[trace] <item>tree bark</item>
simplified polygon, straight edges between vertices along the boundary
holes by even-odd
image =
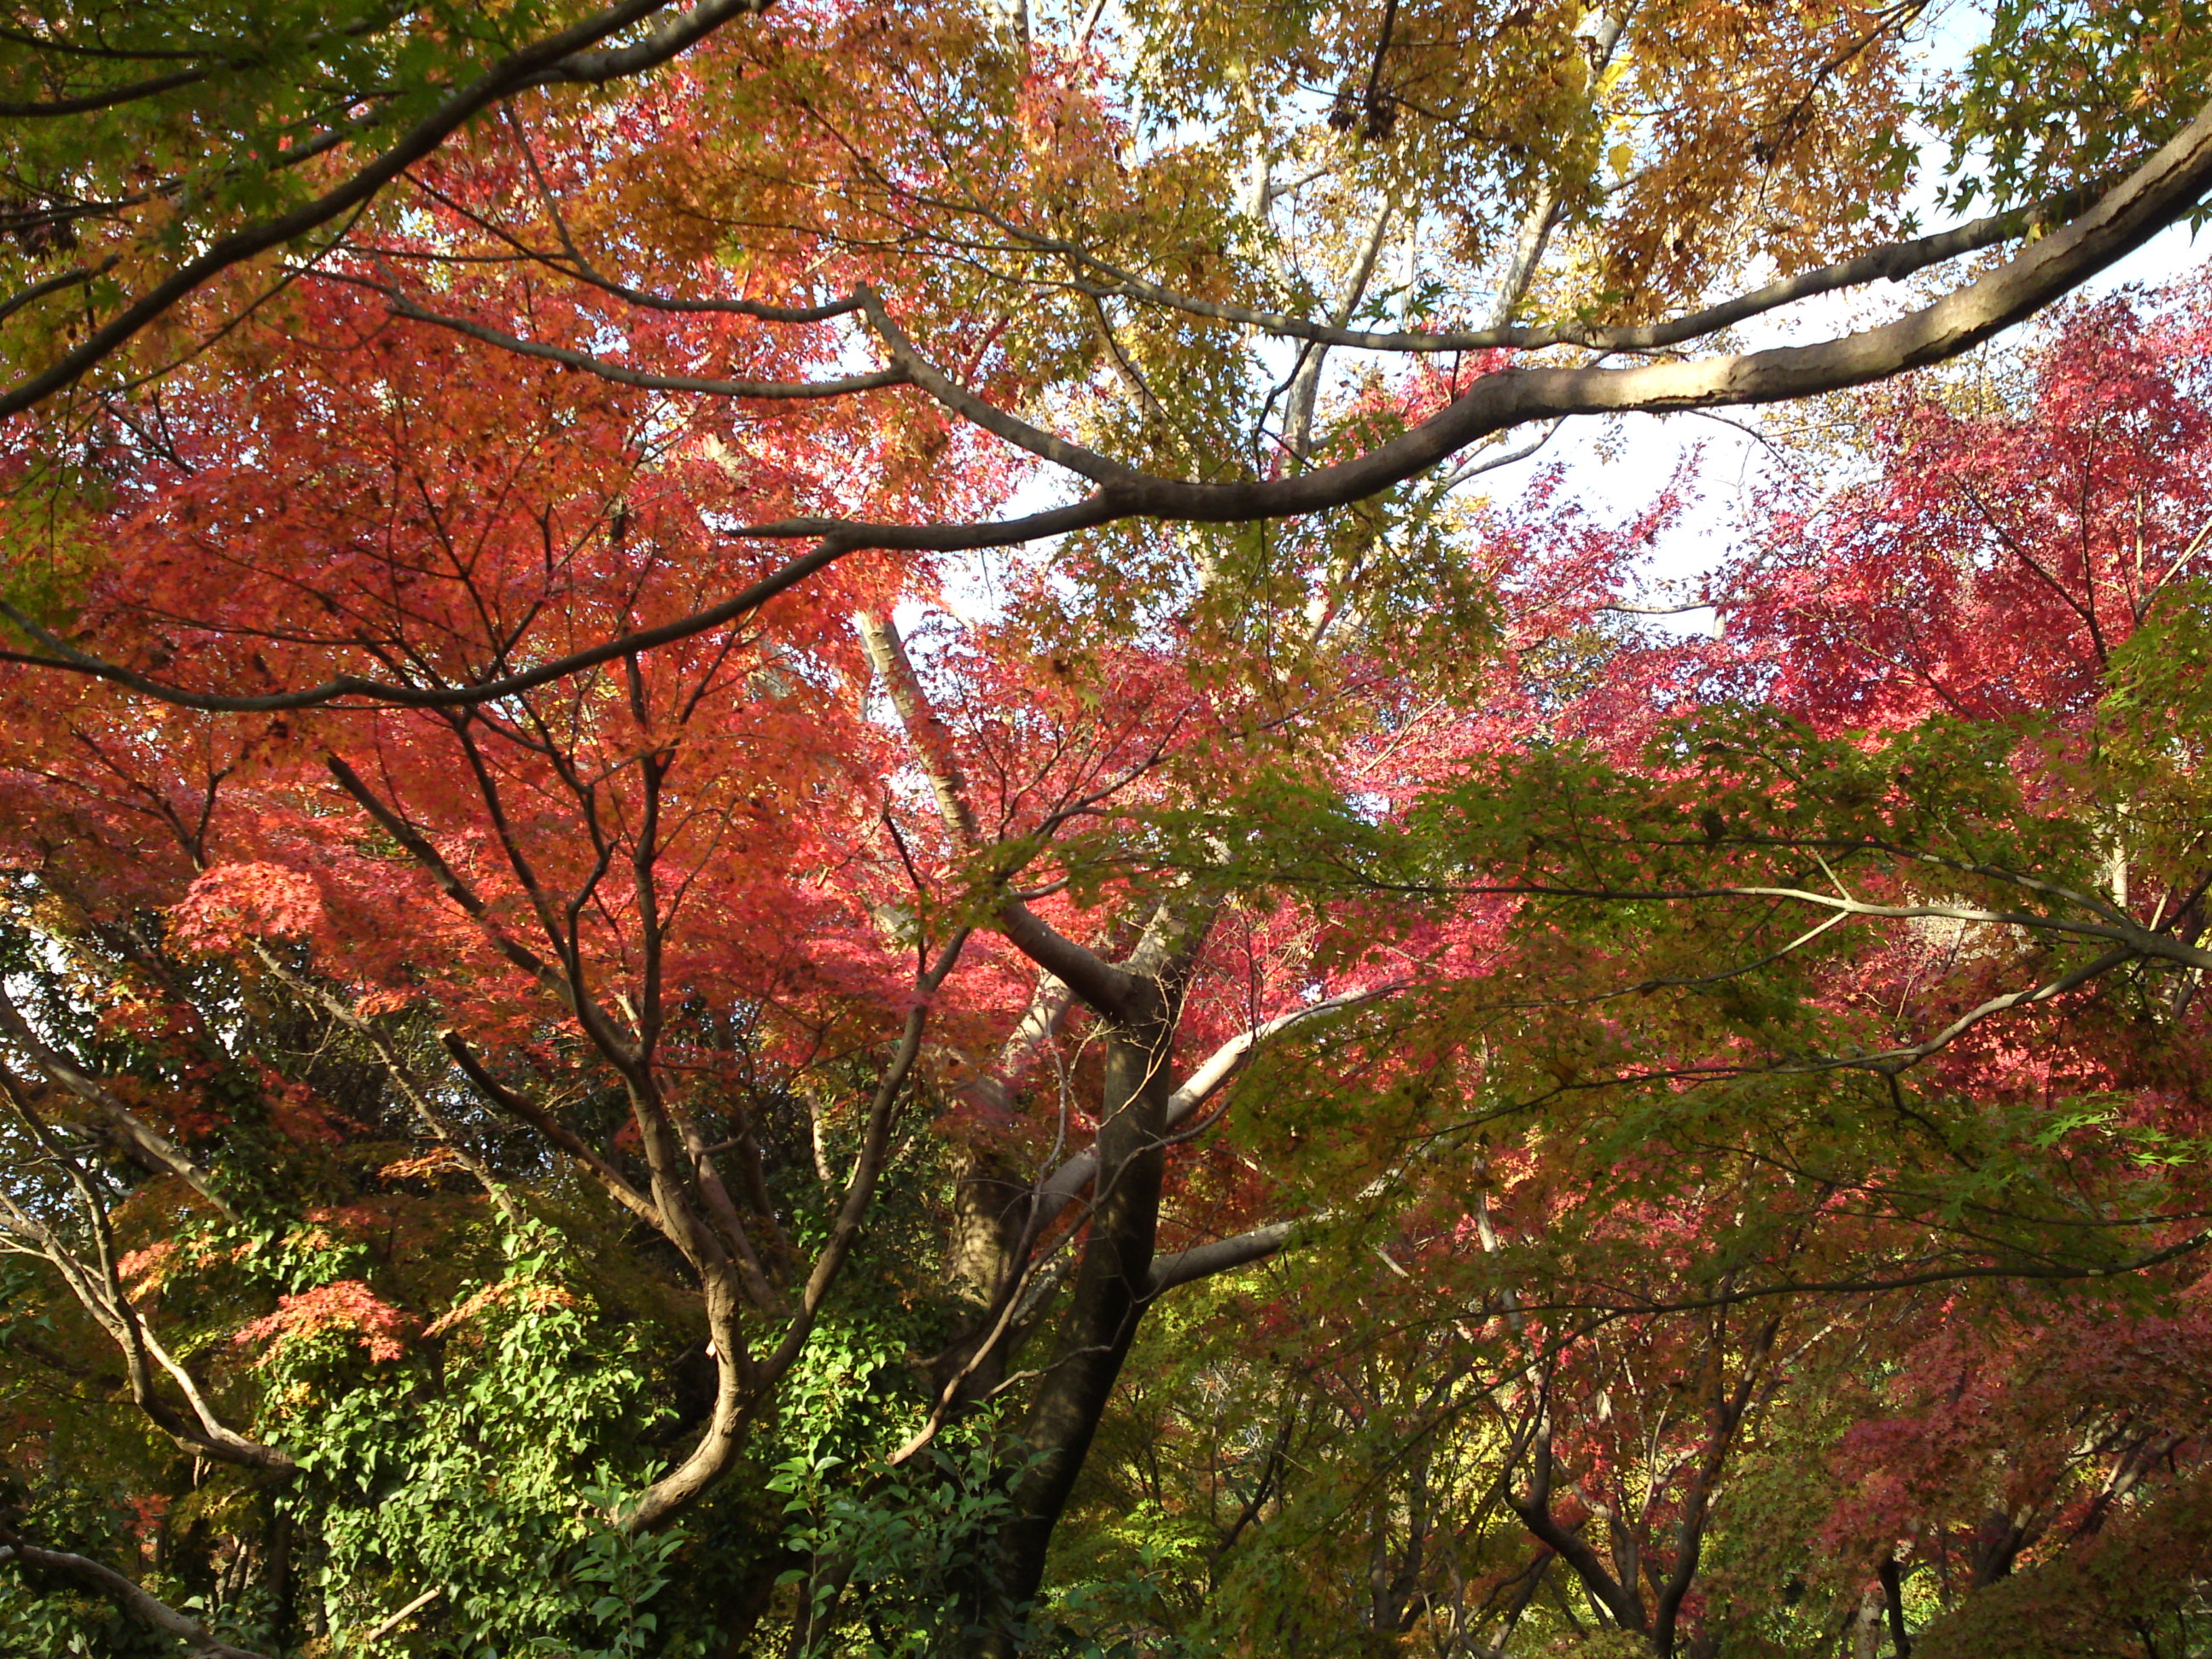
[[[1167,1061],[1173,1026],[1170,996],[1154,981],[1146,985],[1134,1018],[1115,1021],[1108,1028],[1103,1116],[1097,1139],[1098,1166],[1091,1216],[1067,1314],[1023,1434],[1033,1458],[1013,1486],[1014,1519],[1005,1528],[1000,1591],[1007,1613],[1034,1599],[1042,1583],[1048,1546],[1126,1358],[1146,1303],[1165,1162],[1164,1139],[1173,1082]],[[1016,1637],[1010,1622],[985,1644],[987,1653],[1012,1653]]]

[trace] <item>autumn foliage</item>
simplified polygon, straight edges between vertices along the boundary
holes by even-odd
[[[1998,6],[1982,47],[1920,87],[1926,6],[1225,5],[1056,14],[836,3],[224,16],[264,46],[124,82],[179,21],[49,19],[0,39],[36,122],[94,115],[174,176],[18,147],[0,471],[0,1644],[43,1655],[1146,1655],[1728,1656],[2203,1653],[2212,1523],[2204,665],[2212,645],[2212,286],[2081,300],[1986,344],[2196,204],[2212,133],[2142,42],[2196,62],[2190,7]],[[1592,504],[1589,465],[1545,453],[1571,415],[1785,401],[1721,556],[1668,590],[1650,562],[1718,512],[1691,466],[1652,500]],[[1723,349],[1735,322],[1979,252],[1986,264],[1881,329],[1790,350]],[[2035,142],[2007,126],[2085,51],[2136,77]],[[1913,184],[2000,210],[1945,240],[1905,222]],[[1958,141],[1947,173],[1898,137],[1911,117]],[[195,130],[232,135],[223,167],[179,148]]]

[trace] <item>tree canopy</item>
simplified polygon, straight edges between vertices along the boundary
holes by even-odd
[[[2212,615],[2212,286],[2069,299],[2212,191],[2211,22],[2196,2],[1146,4],[256,4],[29,8],[0,29],[7,177],[0,550],[0,1634],[52,1655],[1554,1655],[2203,1654],[2212,1553],[2203,736]],[[1648,501],[1591,501],[1541,453],[1571,418],[1765,405],[1770,463],[1726,530],[1690,475]],[[1671,599],[1646,573],[1653,544],[1695,522],[1727,549]]]

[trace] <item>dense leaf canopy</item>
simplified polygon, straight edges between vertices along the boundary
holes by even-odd
[[[2212,1650],[2212,1141],[2205,1000],[2212,556],[2212,285],[2069,298],[2212,191],[2211,29],[2197,0],[1269,3],[256,4],[21,8],[0,24],[0,1643],[36,1655],[2200,1655]],[[1650,501],[1584,500],[1618,426],[1576,454],[1573,418],[1759,405],[1766,460],[1729,519],[1686,472]],[[1649,562],[1697,530],[1713,556],[1670,586]]]

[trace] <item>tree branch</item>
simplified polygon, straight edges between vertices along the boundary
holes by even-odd
[[[384,295],[392,313],[408,319],[446,329],[518,356],[553,362],[618,384],[645,389],[679,392],[730,398],[785,401],[834,398],[911,383],[910,374],[900,367],[815,381],[776,382],[741,380],[652,373],[631,368],[586,352],[526,340],[471,320],[424,309],[395,289],[379,284],[366,284]]]
[[[1305,515],[1366,498],[1413,477],[1483,439],[1517,426],[1575,416],[1763,405],[1845,389],[1959,356],[2031,315],[2116,262],[2191,210],[2212,185],[2212,106],[2190,125],[2087,210],[1961,289],[1889,323],[1808,346],[1779,347],[1702,360],[1614,368],[1515,367],[1482,376],[1435,416],[1358,457],[1291,476],[1217,484],[1133,472],[1088,451],[1067,457],[1104,480],[1080,501],[1004,520],[919,526],[798,517],[732,532],[742,539],[817,539],[814,550],[722,604],[499,679],[461,686],[403,686],[349,674],[305,690],[242,698],[190,691],[78,651],[3,601],[0,612],[44,653],[0,653],[0,659],[93,675],[180,706],[233,712],[270,711],[356,698],[407,706],[458,706],[497,699],[631,653],[696,635],[747,612],[854,550],[957,551],[1012,545],[1137,517],[1194,523],[1234,523]],[[1021,441],[1037,453],[1060,441],[999,410],[985,423],[994,431],[1019,428]],[[43,390],[0,399],[0,413],[24,405],[84,372],[90,358]]]
[[[1216,1048],[1169,1097],[1165,1127],[1171,1132],[1182,1126],[1237,1073],[1260,1045],[1295,1028],[1409,988],[1411,981],[1397,981],[1366,990],[1347,994],[1287,1012],[1231,1038]],[[1035,1226],[1046,1226],[1096,1177],[1096,1152],[1088,1150],[1066,1160],[1037,1189]]]
[[[388,1033],[359,1013],[339,995],[292,969],[276,952],[258,939],[253,942],[255,954],[267,969],[297,996],[321,1006],[331,1019],[369,1044],[397,1089],[441,1145],[450,1150],[511,1224],[522,1219],[511,1194],[431,1101],[431,1088],[404,1060]]]
[[[4,987],[0,982],[0,1030],[52,1079],[90,1108],[116,1144],[149,1172],[172,1176],[184,1182],[232,1223],[240,1222],[240,1215],[214,1188],[207,1172],[175,1144],[142,1121],[100,1082],[81,1070],[65,1056],[43,1042],[25,1019]]]
[[[450,1028],[438,1034],[441,1044],[488,1103],[533,1128],[558,1148],[586,1168],[617,1203],[665,1237],[669,1230],[657,1206],[590,1146],[545,1109],[500,1082],[483,1066],[461,1035]]]
[[[443,856],[420,830],[379,798],[346,762],[333,753],[325,758],[330,774],[376,823],[401,845],[453,902],[482,927],[495,948],[514,966],[539,981],[574,1012],[574,991],[559,970],[497,926],[483,898],[453,871]]]
[[[1097,1012],[1116,1019],[1134,1012],[1142,991],[1138,978],[1059,932],[1020,902],[1011,898],[1002,901],[998,912],[1000,930],[1013,945],[1046,972],[1068,986],[1079,998]]]
[[[2043,226],[2062,222],[2090,198],[2087,190],[2076,189],[1920,238],[1884,246],[1856,257],[1795,275],[1682,317],[1651,324],[1612,326],[1569,323],[1490,326],[1480,330],[1370,331],[1315,322],[1299,317],[1188,295],[1151,283],[1069,243],[1050,242],[1049,248],[1107,276],[1104,283],[1073,286],[1093,298],[1125,298],[1194,316],[1328,346],[1399,354],[1456,354],[1494,350],[1538,351],[1567,345],[1609,354],[1654,352],[1686,344],[1798,301],[1883,280],[1898,282],[1919,271],[2020,238]]]
[[[224,1643],[196,1621],[170,1607],[119,1572],[90,1559],[70,1553],[47,1550],[10,1538],[0,1542],[0,1561],[13,1560],[25,1566],[59,1573],[88,1585],[111,1597],[133,1618],[161,1632],[185,1643],[193,1653],[210,1656],[211,1659],[268,1659],[266,1656]]]
[[[185,299],[225,270],[311,233],[366,204],[411,166],[431,155],[474,117],[520,90],[546,84],[597,84],[650,69],[684,51],[728,21],[763,9],[768,0],[702,0],[631,46],[591,53],[586,49],[670,6],[670,0],[623,0],[604,11],[511,54],[441,104],[376,157],[333,189],[292,210],[217,239],[76,345],[49,368],[0,392],[0,418],[27,410],[72,385]]]
[[[1147,1299],[1154,1298],[1176,1287],[1262,1261],[1282,1250],[1305,1221],[1279,1222],[1155,1258],[1145,1291]]]

